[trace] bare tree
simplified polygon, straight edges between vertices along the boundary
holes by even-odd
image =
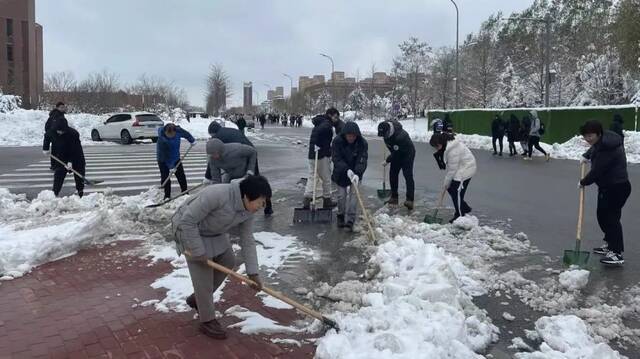
[[[206,82],[206,93],[205,97],[206,103],[206,108],[207,112],[216,116],[226,107],[226,101],[232,96],[231,81],[228,75],[221,64],[211,64],[209,72]]]
[[[414,118],[424,109],[425,105],[424,101],[425,95],[425,75],[431,61],[432,49],[426,42],[422,42],[418,39],[410,36],[409,40],[402,42],[399,46],[401,55],[393,59],[393,73],[400,82],[403,91],[407,96]]]
[[[436,99],[439,99],[438,103],[443,109],[447,109],[448,100],[452,93],[452,85],[455,74],[455,51],[449,48],[443,47],[437,51],[430,74],[432,90],[436,95]]]
[[[77,85],[74,74],[70,71],[59,71],[61,72],[46,73],[44,81],[44,91],[49,92],[71,92],[76,89]]]

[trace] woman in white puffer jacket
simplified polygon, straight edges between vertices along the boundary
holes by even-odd
[[[443,134],[434,134],[430,140],[430,145],[436,150],[440,150],[444,147],[444,159],[446,166],[446,173],[442,189],[448,191],[454,204],[455,212],[454,218],[450,220],[450,224],[459,217],[471,212],[471,207],[465,202],[464,198],[471,179],[475,174],[477,169],[475,157],[469,149],[463,143],[459,141],[451,134],[441,133]]]

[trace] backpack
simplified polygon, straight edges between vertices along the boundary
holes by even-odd
[[[544,135],[544,134],[546,130],[544,123],[541,120],[540,122],[540,126],[539,131],[538,131],[540,135]]]

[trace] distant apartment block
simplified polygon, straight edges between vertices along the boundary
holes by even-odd
[[[253,94],[252,93],[252,82],[245,82],[243,88],[243,112],[246,113],[251,113],[253,108],[252,99]]]
[[[298,88],[296,93],[316,99],[322,91],[328,91],[336,100],[338,104],[343,104],[350,93],[359,85],[367,97],[375,95],[383,96],[394,89],[394,80],[384,72],[374,72],[373,77],[366,78],[358,82],[354,77],[346,77],[345,72],[339,71],[334,71],[331,75],[329,80],[325,81],[324,75],[302,76],[298,77]]]

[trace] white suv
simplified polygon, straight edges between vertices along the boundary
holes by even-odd
[[[124,144],[130,144],[137,139],[152,139],[153,143],[157,142],[158,132],[158,128],[164,126],[163,122],[156,114],[145,112],[129,112],[113,114],[103,124],[92,129],[91,134],[92,141],[113,140],[117,140]]]

